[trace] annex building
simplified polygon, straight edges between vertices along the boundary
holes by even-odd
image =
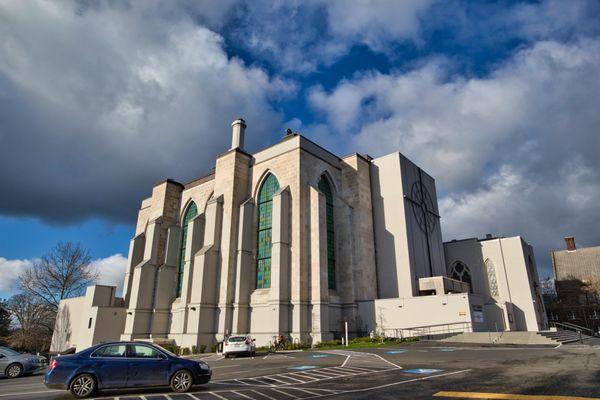
[[[151,196],[140,203],[135,235],[131,240],[122,299],[115,296],[115,287],[92,285],[84,296],[61,301],[51,348],[56,352],[71,347],[82,348],[101,341],[120,339],[168,341],[184,347],[212,345],[232,333],[250,333],[262,346],[280,334],[296,341],[319,342],[341,337],[346,321],[351,335],[367,335],[373,331],[391,336],[410,335],[426,329],[430,332],[508,330],[537,331],[547,327],[532,247],[519,237],[475,239],[443,242],[434,178],[397,151],[376,159],[355,153],[341,158],[297,133],[287,132],[280,142],[252,154],[244,151],[245,122],[241,118],[232,123],[232,147],[216,159],[214,171],[185,185],[170,179],[154,185]]]

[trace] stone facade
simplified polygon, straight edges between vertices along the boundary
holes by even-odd
[[[299,134],[288,134],[276,144],[250,155],[243,150],[245,122],[237,119],[233,124],[232,148],[217,157],[213,173],[184,185],[169,179],[154,186],[151,197],[142,201],[134,236],[131,241],[123,297],[126,310],[123,324],[114,328],[116,338],[173,342],[184,347],[212,345],[231,333],[250,333],[260,345],[268,344],[275,336],[283,335],[294,341],[319,342],[341,337],[347,321],[351,337],[376,330],[387,333],[419,324],[460,323],[472,330],[485,326],[472,320],[473,310],[486,303],[487,295],[470,293],[471,285],[448,278],[445,249],[442,240],[434,179],[401,154],[395,153],[375,159],[357,154],[340,158]],[[444,305],[460,311],[460,319],[445,315]],[[268,179],[273,186],[267,198],[260,195]],[[532,324],[521,326],[505,326],[505,329],[531,329]],[[397,318],[401,315],[420,315],[412,319]],[[449,303],[441,297],[455,292]],[[376,309],[388,314],[382,320]],[[55,349],[65,342],[57,340]],[[403,313],[393,311],[403,306]]]

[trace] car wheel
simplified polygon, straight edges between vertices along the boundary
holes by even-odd
[[[193,378],[190,372],[186,370],[178,370],[172,377],[170,386],[172,390],[179,393],[188,391],[192,386],[193,382]]]
[[[96,388],[96,383],[95,379],[92,375],[88,374],[83,374],[76,377],[71,383],[70,390],[73,395],[78,398],[85,398],[91,395],[95,392]]]
[[[5,375],[9,378],[15,378],[20,377],[23,373],[23,366],[18,363],[14,363],[9,365],[5,371]]]

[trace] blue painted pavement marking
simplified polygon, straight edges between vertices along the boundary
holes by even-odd
[[[443,348],[441,349],[440,350],[440,351],[445,352],[452,352],[457,350],[454,348]]]
[[[288,369],[295,370],[306,370],[311,369],[318,368],[317,366],[303,365],[300,366],[288,367]]]
[[[431,374],[439,372],[441,372],[444,370],[434,369],[428,369],[418,368],[420,369],[415,369],[405,370],[401,372],[412,374]]]
[[[385,352],[385,354],[399,354],[407,352],[409,350],[400,349],[402,350],[390,350]]]
[[[316,354],[314,355],[310,355],[309,358],[321,358],[330,357],[330,355],[326,354]]]

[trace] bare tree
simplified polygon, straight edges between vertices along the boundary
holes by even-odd
[[[20,276],[20,285],[23,292],[38,300],[45,305],[53,312],[57,311],[60,300],[71,297],[75,297],[83,294],[87,286],[92,284],[98,279],[98,273],[90,267],[91,258],[88,250],[81,247],[80,243],[61,242]]]
[[[595,299],[596,301],[600,301],[600,278],[598,277],[592,277],[592,278],[585,281],[584,284],[584,291],[589,295],[596,298]]]
[[[5,304],[5,306],[12,316],[15,323],[15,329],[11,332],[10,339],[10,345],[17,348],[34,352],[46,350],[49,346],[52,335],[55,314],[50,306],[40,300],[26,294],[23,293],[12,296]]]

